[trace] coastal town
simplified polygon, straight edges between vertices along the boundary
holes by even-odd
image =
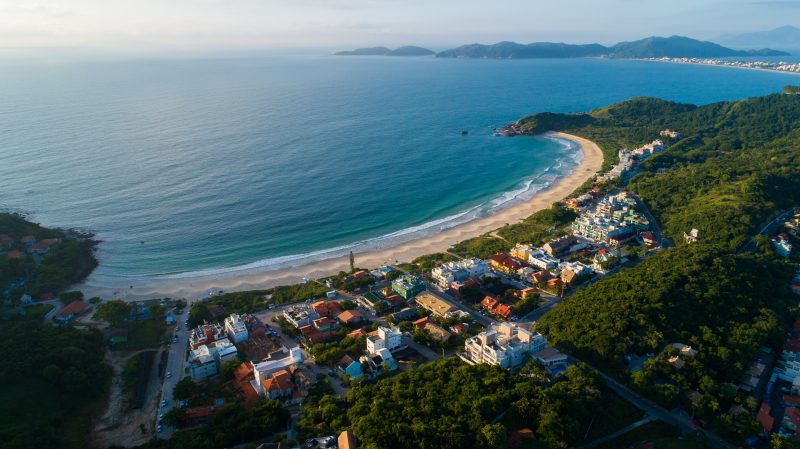
[[[289,413],[276,441],[253,441],[254,447],[356,448],[359,435],[351,429],[333,432],[306,423],[307,407],[315,407],[324,395],[344,398],[355,388],[389,379],[443,359],[457,360],[467,366],[493,366],[514,373],[534,371],[544,385],[557,385],[573,365],[587,366],[578,356],[552,346],[537,324],[543,316],[577,292],[676,246],[664,233],[643,200],[626,188],[646,160],[662,153],[682,138],[681,132],[663,128],[649,144],[618,150],[616,162],[582,189],[552,207],[569,220],[547,229],[536,240],[505,240],[506,248],[483,257],[463,256],[454,246],[426,262],[398,260],[372,269],[359,269],[356,255],[350,254],[350,270],[331,276],[306,279],[300,284],[261,291],[231,292],[215,290],[198,297],[127,300],[124,291],[109,298],[93,297],[85,301],[81,292],[26,294],[14,301],[10,297],[25,288],[28,278],[22,275],[7,286],[4,313],[36,313],[48,324],[100,330],[115,373],[111,395],[113,404],[92,431],[99,442],[126,441],[133,446],[154,439],[168,440],[179,432],[203,428],[235,409],[251,410],[276,402]],[[760,436],[753,437],[751,448],[772,433],[800,440],[800,405],[799,318],[780,353],[762,346],[734,391],[757,402]],[[688,371],[702,354],[687,341],[671,341],[652,353],[624,352],[625,370],[633,376],[660,362],[677,375]],[[35,267],[70,239],[1,234],[0,255],[6,262]],[[800,235],[800,214],[792,208],[772,220],[760,233],[779,257],[791,260]],[[704,420],[656,406],[638,394],[609,380],[609,387],[652,420],[654,416],[680,429],[705,429]],[[688,226],[676,251],[705,240],[705,232]],[[529,439],[530,429],[509,431],[508,442]],[[688,393],[688,403],[702,403],[703,395],[695,389]],[[800,269],[790,287],[800,295]],[[712,439],[712,447],[728,447],[726,443]],[[745,413],[741,406],[731,413]]]
[[[741,68],[746,69],[765,70],[783,72],[796,73],[800,73],[800,63],[781,61],[777,62],[763,61],[746,61],[731,59],[697,58],[687,58],[662,57],[658,58],[648,58],[643,60],[651,61],[677,63],[694,64]]]

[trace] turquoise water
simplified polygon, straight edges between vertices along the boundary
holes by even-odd
[[[342,252],[380,246],[432,233],[532,195],[575,167],[576,150],[561,142],[540,138],[494,138],[491,129],[536,111],[583,111],[642,94],[698,104],[768,94],[798,80],[798,76],[712,67],[631,61],[585,60],[544,60],[502,61],[320,56],[230,60],[109,62],[6,66],[0,73],[0,209],[24,212],[43,224],[92,230],[102,240],[96,277],[146,276],[282,264]]]

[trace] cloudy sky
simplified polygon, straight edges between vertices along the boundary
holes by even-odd
[[[0,0],[0,49],[66,48],[128,52],[144,52],[291,49],[304,48],[332,50],[358,46],[416,44],[438,49],[465,43],[510,40],[529,42],[546,40],[576,43],[597,42],[605,44],[652,35],[680,34],[709,40],[724,34],[765,30],[791,24],[791,18],[800,18],[800,1],[694,0],[375,0]]]

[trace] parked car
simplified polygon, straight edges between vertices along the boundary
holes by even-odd
[[[163,431],[163,428],[161,424],[160,423],[157,427],[157,432],[160,433]]]
[[[166,374],[166,378],[169,379],[172,377],[172,372],[170,371],[169,370]]]

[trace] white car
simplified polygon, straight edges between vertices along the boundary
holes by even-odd
[[[169,370],[166,374],[166,378],[169,379],[172,377],[172,372],[170,371]]]
[[[161,424],[160,423],[157,427],[157,432],[160,433],[163,431],[163,428]]]

